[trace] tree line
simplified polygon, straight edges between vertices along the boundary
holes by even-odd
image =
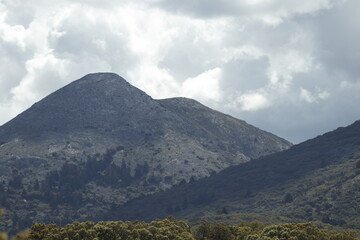
[[[30,229],[18,234],[11,239],[15,240],[359,240],[357,232],[353,231],[337,232],[321,229],[309,223],[289,223],[267,226],[259,222],[244,222],[234,226],[218,223],[203,222],[196,226],[192,227],[184,221],[175,219],[174,217],[167,217],[161,220],[155,220],[150,223],[140,221],[128,222],[118,221],[100,222],[96,223],[88,221],[86,222],[74,222],[63,227],[52,224],[47,225],[40,223],[34,224]],[[0,235],[0,240],[8,240],[7,235]]]

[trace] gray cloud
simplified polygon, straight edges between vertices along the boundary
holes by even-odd
[[[321,62],[326,66],[328,71],[340,71],[350,75],[349,78],[356,79],[360,74],[360,47],[358,43],[360,42],[360,23],[358,20],[358,15],[360,7],[360,1],[349,1],[342,5],[334,8],[328,11],[320,13],[318,17],[312,19],[311,23],[315,25],[319,43],[318,46],[320,51],[319,56]]]
[[[255,90],[267,85],[268,79],[266,72],[267,68],[268,70],[269,64],[267,57],[262,57],[258,59],[237,59],[229,61],[223,68],[224,73],[222,79],[221,84],[221,88],[228,91],[228,90],[232,91],[234,89],[244,92],[248,90]]]
[[[279,23],[284,19],[294,15],[311,13],[326,8],[330,8],[335,4],[343,0],[316,0],[318,1],[305,0],[300,2],[295,0],[282,1],[280,0],[245,0],[241,1],[223,0],[214,0],[210,1],[202,0],[197,1],[185,0],[181,1],[169,0],[157,0],[154,4],[159,7],[175,13],[193,16],[202,18],[221,17],[228,17],[230,16],[244,18],[253,18],[262,20],[268,23],[275,24]]]
[[[210,53],[205,50],[210,49],[212,50],[211,46],[205,46],[200,44],[193,43],[196,37],[195,33],[191,33],[189,34],[185,34],[176,39],[176,43],[169,48],[166,54],[163,59],[159,63],[159,67],[169,70],[170,74],[180,81],[184,80],[184,79],[198,75],[207,70],[208,66],[206,66],[207,55]]]
[[[90,72],[107,71],[116,72],[155,98],[182,96],[192,97],[208,105],[293,141],[298,142],[352,122],[360,117],[358,108],[360,87],[359,69],[360,57],[359,53],[360,27],[356,10],[360,7],[358,0],[318,0],[290,1],[270,0],[233,1],[224,0],[204,1],[174,1],[154,0],[150,1],[110,0],[103,1],[83,0],[76,1],[60,0],[53,4],[45,1],[4,0],[0,4],[0,123],[6,121],[56,89]]]
[[[228,0],[220,1],[208,1],[204,0],[196,1],[187,0],[181,1],[173,1],[175,0],[167,1],[163,0],[163,1],[156,2],[156,5],[167,10],[172,11],[179,13],[195,15],[195,16],[208,17],[227,15],[239,14],[242,10],[235,1]]]

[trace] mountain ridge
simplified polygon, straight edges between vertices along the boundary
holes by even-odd
[[[240,165],[230,167],[216,174],[189,184],[182,184],[164,192],[133,200],[118,208],[116,212],[109,213],[108,217],[115,217],[126,216],[126,219],[142,219],[147,220],[171,214],[178,217],[189,219],[201,219],[201,217],[230,219],[226,212],[236,216],[244,215],[248,217],[252,214],[261,214],[277,221],[282,218],[306,221],[315,221],[350,228],[360,229],[360,210],[355,208],[360,204],[360,120],[348,126],[340,128],[294,146],[287,150],[262,157]],[[132,206],[143,206],[136,209]],[[159,203],[167,202],[165,206]]]

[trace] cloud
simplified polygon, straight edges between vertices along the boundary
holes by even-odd
[[[194,78],[188,78],[182,83],[181,90],[182,95],[187,97],[194,98],[198,98],[199,100],[208,101],[210,100],[217,101],[221,98],[221,93],[219,87],[219,79],[220,81],[222,71],[218,68],[215,68],[202,73]]]
[[[241,105],[241,109],[245,111],[255,111],[263,108],[267,106],[269,103],[265,96],[262,94],[258,92],[254,92],[256,93],[247,93],[243,95],[239,98],[239,102]]]
[[[326,91],[321,91],[323,92],[318,91],[317,93],[313,93],[303,88],[301,88],[300,91],[300,99],[305,101],[309,103],[312,103],[317,102],[318,99],[325,99],[329,97],[331,95]]]
[[[225,0],[203,1],[180,1],[150,0],[146,1],[114,0],[97,1],[91,0],[59,0],[51,4],[47,1],[2,0],[0,4],[0,123],[4,123],[34,103],[60,87],[90,72],[111,71],[120,74],[130,82],[155,98],[185,96],[197,99],[207,105],[245,120],[261,128],[297,142],[359,119],[360,111],[358,107],[360,84],[359,56],[360,28],[357,10],[360,6],[358,0],[311,0],[297,1],[263,0],[235,1]]]
[[[360,73],[359,65],[360,61],[360,55],[356,53],[360,52],[360,46],[356,43],[360,42],[360,23],[357,19],[358,10],[360,7],[360,1],[348,1],[341,5],[333,8],[325,13],[321,13],[317,18],[310,19],[309,24],[312,24],[316,29],[316,35],[318,43],[318,58],[327,69],[327,71],[335,72],[339,71],[350,76],[349,77],[356,80]]]
[[[259,58],[250,57],[240,58],[231,59],[224,64],[224,75],[221,82],[223,88],[230,91],[234,89],[234,88],[244,92],[248,90],[252,90],[257,89],[262,87],[268,83],[267,69],[269,68],[269,58],[263,56]]]
[[[286,19],[295,15],[312,13],[322,9],[327,9],[332,7],[338,1],[334,0],[305,0],[300,2],[295,0],[282,1],[280,0],[249,0],[243,1],[235,0],[218,0],[208,1],[204,0],[194,1],[189,0],[177,1],[160,0],[155,2],[156,5],[169,11],[176,13],[204,18],[219,17],[230,17],[228,16],[239,17],[245,19],[259,20],[270,25],[277,25],[281,23]]]

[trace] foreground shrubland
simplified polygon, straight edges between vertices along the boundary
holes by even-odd
[[[185,221],[178,220],[172,217],[168,217],[162,220],[157,220],[147,223],[139,221],[133,222],[125,222],[119,221],[92,223],[94,222],[75,222],[62,227],[52,224],[47,225],[40,223],[34,225],[28,230],[15,236],[13,240],[118,240],[215,240],[359,240],[354,231],[347,231],[340,233],[321,229],[309,223],[289,223],[278,225],[267,226],[259,222],[248,222],[242,223],[236,226],[231,226],[220,223],[214,223],[204,222],[194,227],[190,227]],[[1,235],[0,240],[6,240],[7,236]]]

